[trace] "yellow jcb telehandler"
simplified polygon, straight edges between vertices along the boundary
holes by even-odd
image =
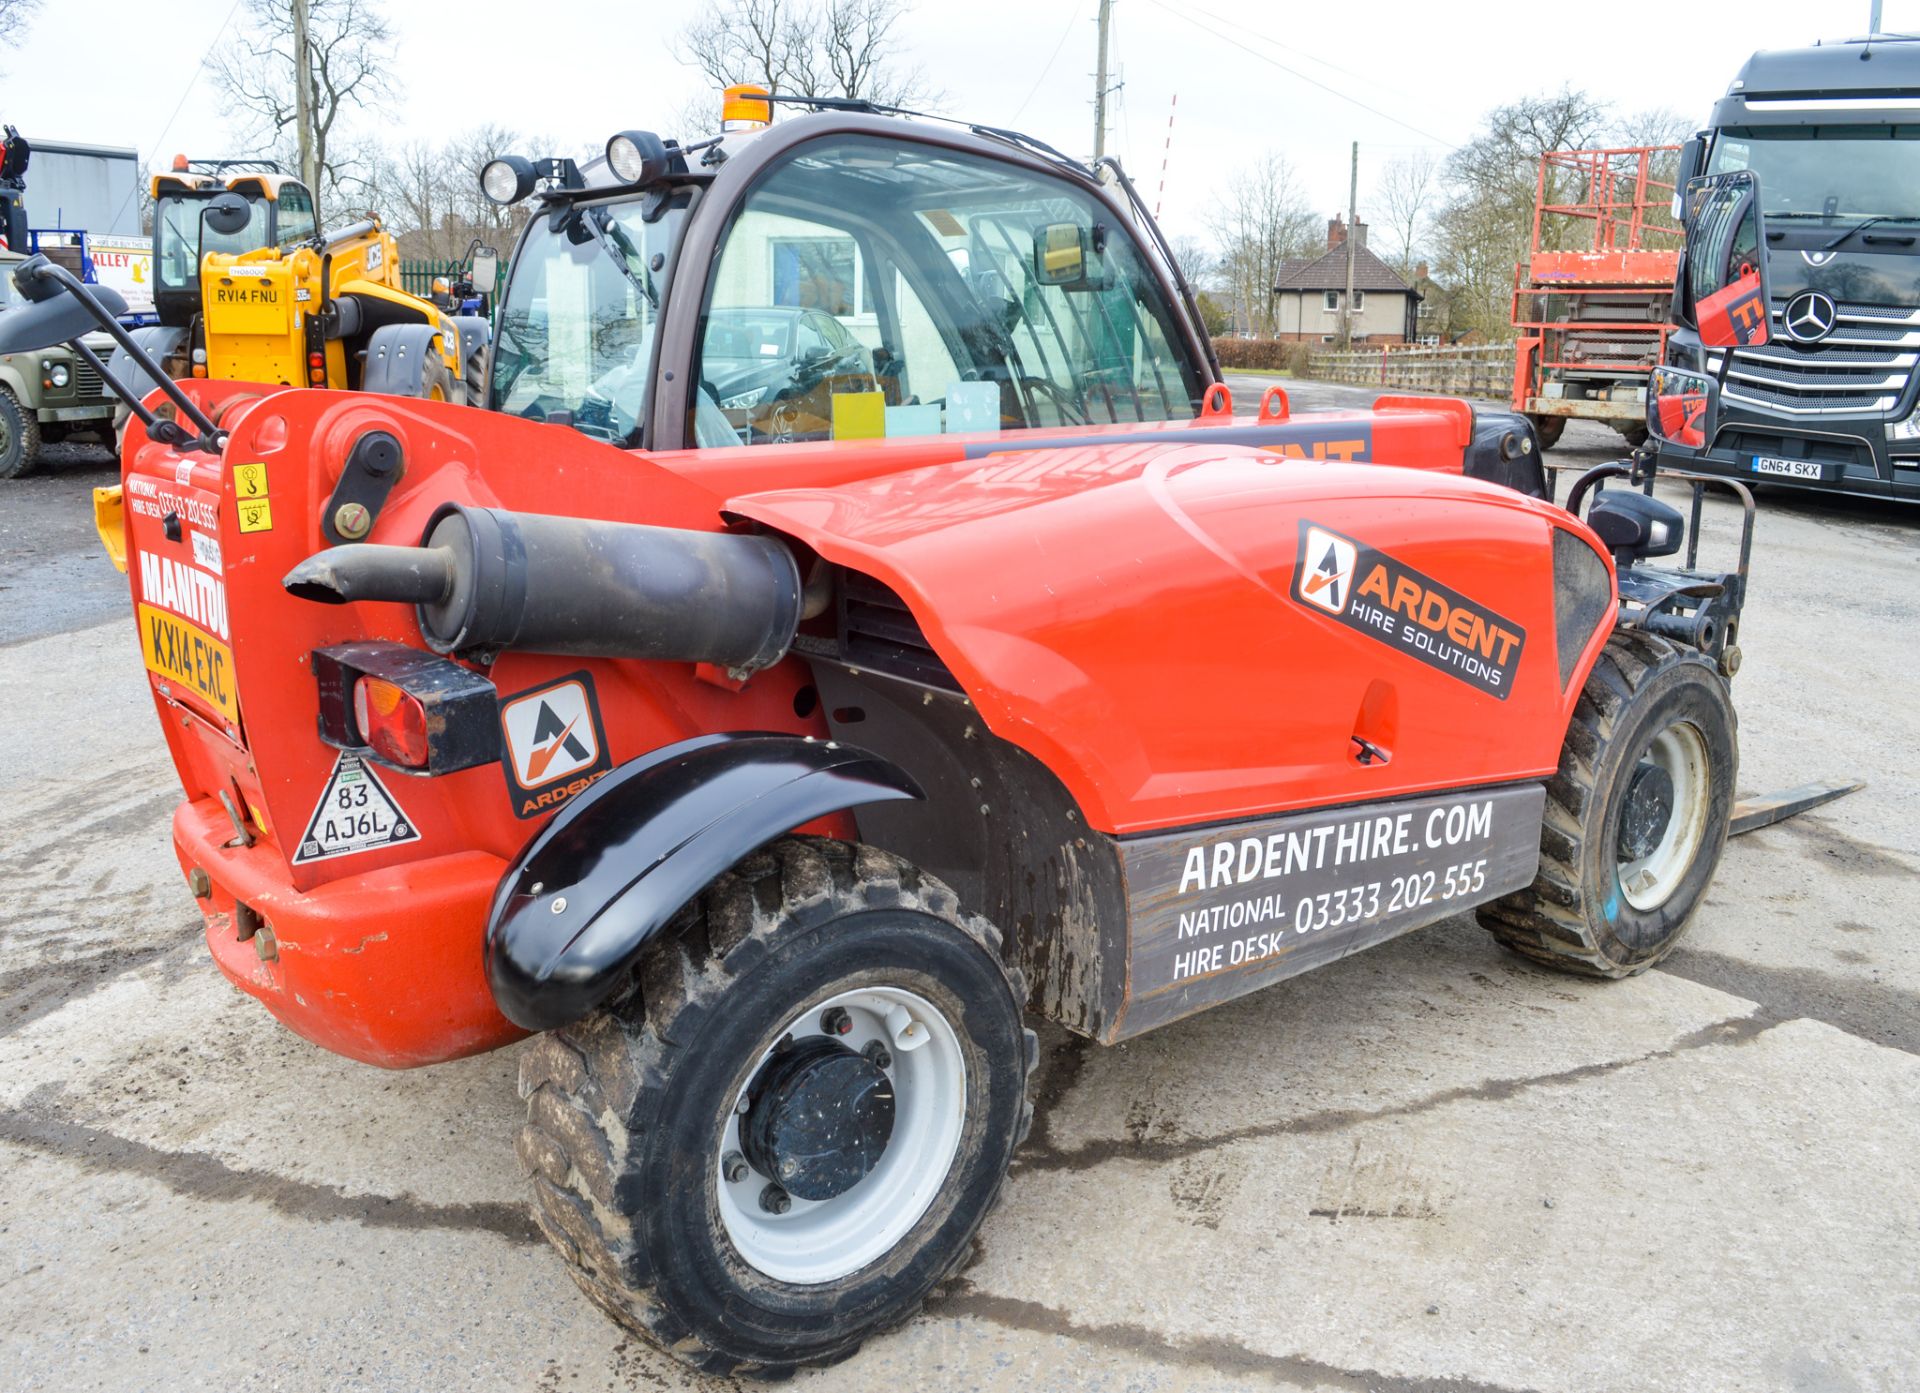
[[[189,161],[181,156],[170,171],[153,176],[155,324],[136,331],[136,341],[172,375],[362,390],[448,401],[478,403],[490,329],[485,318],[452,314],[402,288],[396,242],[375,214],[331,234],[318,229],[312,195],[302,183],[265,161]],[[154,387],[126,354],[115,353],[113,376],[143,395]]]

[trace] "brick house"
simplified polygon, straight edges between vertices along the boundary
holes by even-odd
[[[1346,282],[1347,228],[1343,219],[1336,217],[1328,222],[1327,250],[1319,256],[1284,262],[1273,288],[1277,339],[1330,345],[1340,340]],[[1355,228],[1353,343],[1358,344],[1395,344],[1413,341],[1421,331],[1418,322],[1419,293],[1366,247],[1367,225],[1361,220]]]

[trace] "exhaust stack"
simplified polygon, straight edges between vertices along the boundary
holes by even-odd
[[[427,644],[442,654],[508,648],[558,655],[708,662],[736,671],[757,671],[784,656],[801,620],[802,586],[793,554],[774,538],[596,521],[447,504],[435,514],[420,547],[356,544],[328,548],[300,563],[282,581],[288,593],[318,603],[385,602],[414,604]]]

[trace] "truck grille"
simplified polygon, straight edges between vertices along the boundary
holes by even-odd
[[[89,403],[104,398],[108,395],[99,372],[89,362],[76,358],[72,365],[72,383],[75,396]]]
[[[1734,350],[1723,393],[1725,400],[1774,413],[1800,417],[1877,415],[1893,412],[1920,360],[1920,311],[1899,307],[1840,303],[1835,331],[1817,345],[1802,347],[1787,338],[1782,322],[1785,301],[1773,302],[1773,340],[1763,348]],[[1721,354],[1708,353],[1709,366],[1719,368]]]

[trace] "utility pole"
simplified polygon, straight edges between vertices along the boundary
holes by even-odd
[[[1112,0],[1099,0],[1097,27],[1097,64],[1095,78],[1096,87],[1094,96],[1095,128],[1093,158],[1096,163],[1104,156],[1107,121],[1108,71],[1108,57]]]
[[[301,180],[314,195],[316,204],[316,221],[319,189],[318,171],[315,167],[311,100],[312,92],[308,30],[308,0],[292,0],[295,99],[299,170]]]
[[[1357,211],[1357,190],[1359,142],[1352,143],[1352,156],[1348,221],[1345,242],[1345,293],[1343,303],[1342,349],[1350,349],[1352,342],[1356,257],[1356,242],[1358,226]]]

